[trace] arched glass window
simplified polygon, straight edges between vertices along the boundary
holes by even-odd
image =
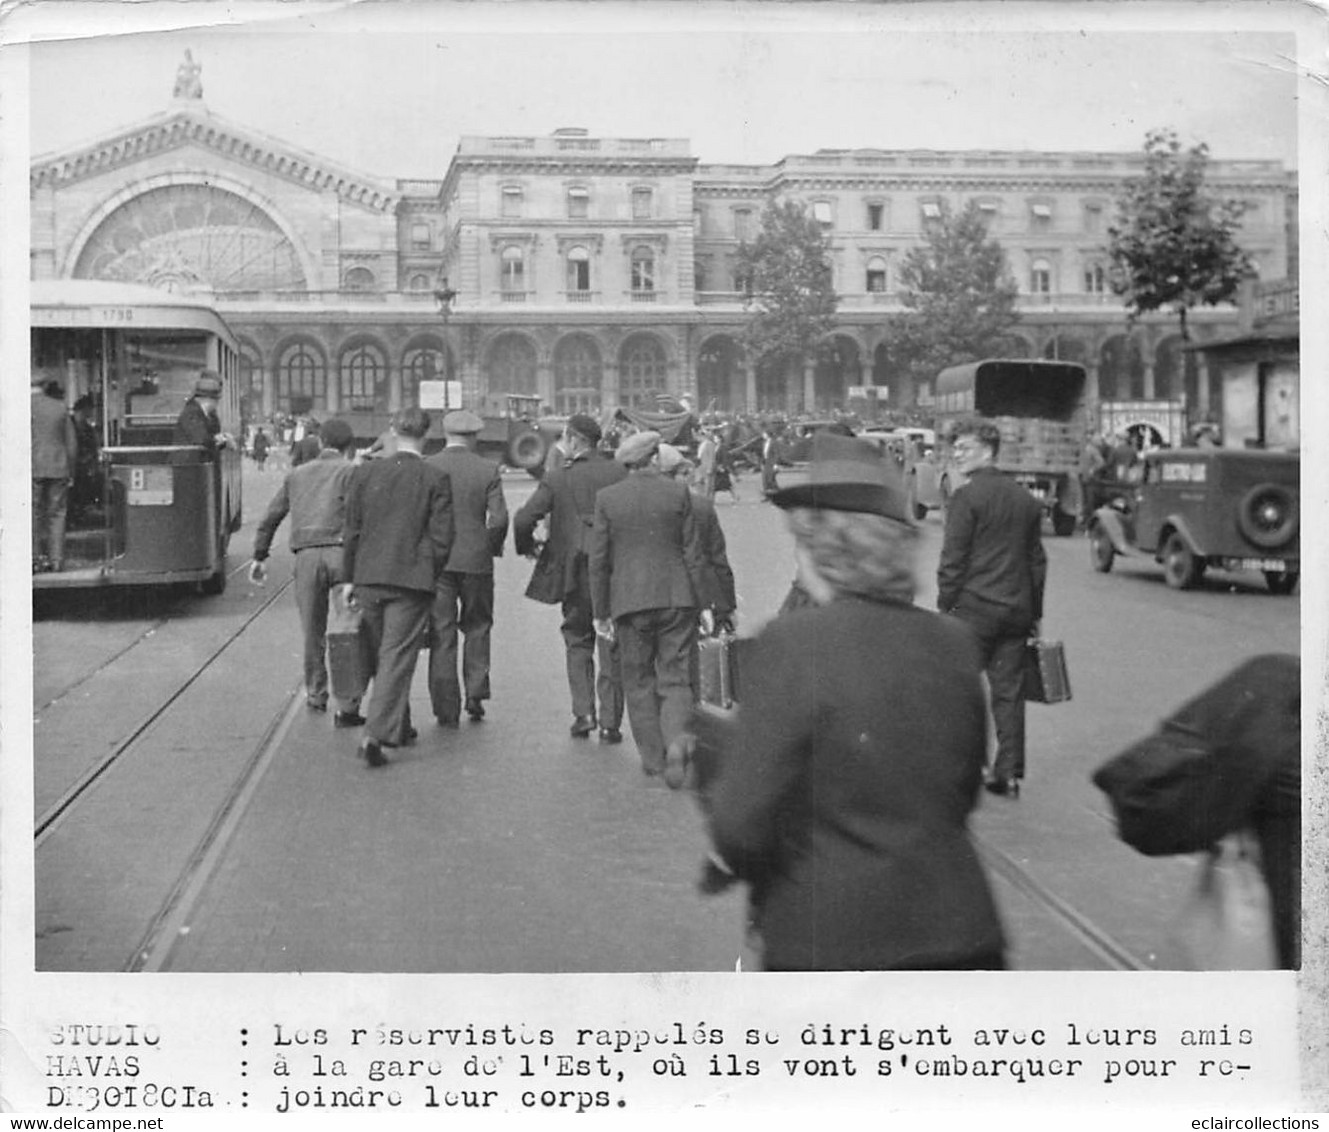
[[[1086,267],[1084,274],[1084,289],[1086,293],[1101,294],[1106,291],[1106,273],[1102,264],[1096,263]]]
[[[378,389],[387,369],[383,355],[374,345],[363,343],[342,355],[340,367],[340,388],[341,408],[348,410],[372,410],[376,408],[386,409],[386,404],[378,405]]]
[[[326,407],[326,365],[322,356],[305,343],[301,342],[289,346],[280,356],[277,372],[277,409],[296,416]]]
[[[536,350],[529,340],[518,334],[505,334],[496,339],[490,349],[487,367],[488,388],[491,394],[517,394],[534,396],[538,394]]]
[[[635,248],[631,256],[631,290],[635,293],[653,293],[655,288],[655,260],[654,253],[651,248],[643,246]]]
[[[576,246],[569,250],[567,257],[567,291],[571,294],[589,294],[591,288],[590,265],[590,256],[588,250],[582,246]]]
[[[507,294],[525,294],[524,257],[522,249],[517,246],[509,245],[501,252],[501,290]]]
[[[407,351],[402,360],[402,407],[418,407],[420,381],[446,380],[450,374],[447,356],[442,350],[432,346],[421,346]]]
[[[375,277],[369,269],[362,267],[354,267],[347,271],[344,278],[344,289],[351,291],[361,291],[373,289],[375,283]]]
[[[1043,259],[1037,259],[1031,264],[1030,273],[1030,294],[1051,294],[1052,271],[1050,263]]]
[[[625,407],[650,410],[657,409],[656,394],[666,392],[666,360],[663,348],[655,337],[639,336],[631,339],[624,347],[620,367],[620,401]]]
[[[594,342],[582,336],[576,336],[562,340],[556,349],[554,363],[555,397],[555,412],[564,415],[579,413],[598,414],[601,401],[601,379],[602,369],[599,351]]]
[[[874,256],[868,262],[866,268],[866,283],[865,288],[868,293],[885,293],[887,286],[887,267],[885,259],[879,256]]]
[[[418,273],[410,277],[408,284],[408,289],[412,291],[422,291],[430,289],[431,281],[428,275],[422,273]]]

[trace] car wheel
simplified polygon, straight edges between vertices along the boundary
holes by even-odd
[[[1077,515],[1062,510],[1059,506],[1054,506],[1051,515],[1051,520],[1054,534],[1059,537],[1066,537],[1073,534],[1077,523]]]
[[[1099,524],[1092,528],[1089,539],[1091,563],[1096,572],[1107,573],[1111,570],[1115,556],[1115,548],[1105,529]]]
[[[1184,539],[1179,533],[1174,532],[1168,536],[1163,548],[1162,557],[1165,579],[1168,585],[1176,589],[1188,589],[1193,587],[1199,580],[1203,572],[1203,565],[1192,552]]]
[[[1237,520],[1239,531],[1254,545],[1268,550],[1284,546],[1296,536],[1299,525],[1299,510],[1294,492],[1288,486],[1267,483],[1258,485],[1247,492],[1237,504]]]
[[[508,459],[512,466],[528,470],[541,464],[546,457],[546,442],[539,432],[532,430],[521,433],[512,439],[508,447]]]
[[[1288,595],[1292,593],[1298,583],[1299,577],[1299,572],[1283,572],[1265,571],[1264,575],[1268,589],[1274,595]]]

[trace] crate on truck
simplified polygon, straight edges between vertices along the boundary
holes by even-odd
[[[988,359],[944,369],[937,375],[935,394],[938,428],[945,432],[961,419],[982,419],[997,425],[1002,440],[995,465],[1024,485],[1044,508],[1057,535],[1069,535],[1075,530],[1079,509],[1078,463],[1088,424],[1085,401],[1087,375],[1084,367],[1075,363],[1026,359]],[[956,476],[948,470],[942,479],[947,490],[956,483]]]

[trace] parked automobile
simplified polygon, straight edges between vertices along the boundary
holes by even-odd
[[[1186,448],[1160,450],[1144,455],[1142,480],[1132,491],[1092,513],[1088,530],[1092,567],[1102,573],[1110,572],[1116,555],[1151,558],[1162,565],[1166,584],[1181,590],[1195,586],[1207,568],[1260,571],[1271,593],[1290,594],[1298,583],[1300,563],[1299,516],[1299,454],[1292,452]]]
[[[915,520],[922,521],[930,510],[944,508],[946,501],[941,464],[937,451],[934,430],[925,428],[903,427],[894,429],[870,427],[859,433],[859,437],[874,444],[895,461],[902,474],[909,494],[910,510]]]

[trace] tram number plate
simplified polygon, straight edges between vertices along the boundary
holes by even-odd
[[[128,504],[132,506],[170,506],[173,502],[173,485],[172,468],[168,466],[137,466],[128,468]]]

